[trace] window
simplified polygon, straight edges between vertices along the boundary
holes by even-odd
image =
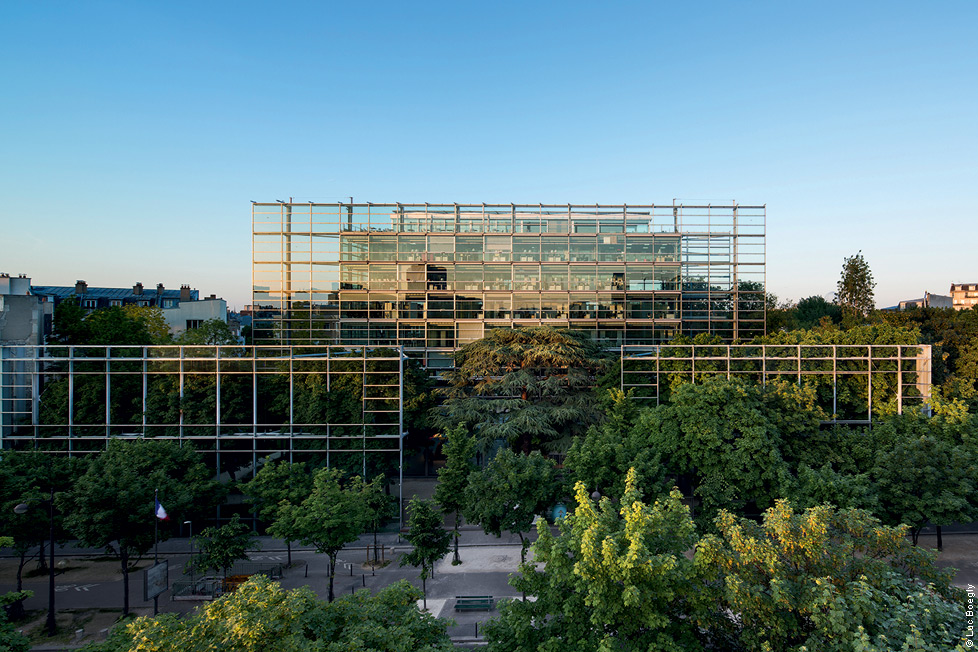
[[[190,330],[198,328],[202,325],[202,320],[191,320],[187,319],[186,322],[186,330]]]

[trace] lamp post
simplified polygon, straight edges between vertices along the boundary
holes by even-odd
[[[50,498],[40,502],[49,503],[50,529],[50,546],[48,570],[49,570],[49,601],[47,623],[48,635],[53,637],[56,632],[55,607],[55,563],[54,558],[55,536],[54,505],[54,488],[52,487],[50,491]],[[26,503],[20,503],[14,507],[14,512],[18,514],[25,514],[31,507]]]
[[[194,595],[196,591],[193,558],[194,551],[193,546],[192,521],[189,520],[182,522],[189,526],[190,542],[190,557],[189,564],[191,572],[191,594]]]

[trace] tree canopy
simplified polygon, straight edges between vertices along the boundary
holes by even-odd
[[[454,369],[447,374],[449,386],[445,403],[435,410],[436,421],[444,430],[463,423],[478,440],[484,451],[498,438],[528,453],[533,448],[561,448],[569,445],[571,436],[585,433],[588,426],[601,418],[593,392],[596,377],[602,367],[601,349],[585,333],[544,327],[493,329],[484,338],[463,346],[456,355]]]
[[[843,312],[853,316],[865,317],[875,308],[874,291],[876,285],[869,266],[860,251],[856,255],[845,258],[836,291],[836,303],[842,308]]]

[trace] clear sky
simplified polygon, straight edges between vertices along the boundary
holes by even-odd
[[[832,294],[845,257],[861,250],[875,274],[879,307],[931,292],[946,293],[951,282],[978,282],[978,6],[976,2],[341,2],[128,2],[0,2],[0,271],[30,274],[35,284],[69,285],[82,278],[92,286],[190,285],[239,307],[250,302],[250,200],[334,201],[351,196],[363,202],[667,203],[675,199],[768,205],[768,289],[785,299]]]

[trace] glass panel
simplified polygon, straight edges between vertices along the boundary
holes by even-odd
[[[397,240],[396,236],[390,235],[369,235],[370,257],[370,261],[392,261],[396,259],[397,251]]]
[[[452,289],[454,278],[454,266],[449,266],[427,265],[427,290],[447,290]]]
[[[570,294],[570,305],[569,310],[571,319],[594,319],[597,315],[597,304],[595,294]]]
[[[428,319],[454,319],[454,305],[453,296],[449,295],[433,295],[428,298]]]
[[[624,295],[618,294],[611,295],[603,294],[598,294],[598,319],[605,319],[611,318],[616,319],[620,319],[624,317]]]
[[[365,265],[343,265],[341,268],[341,289],[347,290],[352,289],[366,289],[368,267]]]
[[[513,286],[515,290],[539,290],[539,285],[540,269],[538,266],[516,265],[514,268],[514,273]]]
[[[654,312],[654,317],[658,319],[674,319],[678,318],[678,300],[674,297],[655,297],[653,306]]]
[[[455,331],[454,324],[429,324],[427,332],[427,347],[455,347]]]
[[[454,238],[447,236],[429,236],[428,241],[428,246],[429,260],[440,261],[454,261]]]
[[[627,261],[631,261],[651,262],[655,260],[654,245],[653,237],[628,236],[626,240],[626,257]]]
[[[483,267],[480,265],[455,265],[456,284],[456,288],[460,290],[481,290],[483,287]]]
[[[652,297],[639,298],[629,297],[627,303],[627,318],[632,319],[653,319],[653,301]]]
[[[408,261],[420,261],[424,252],[426,251],[426,245],[425,238],[421,236],[401,236],[398,238],[399,254],[398,259]]]
[[[397,265],[381,265],[371,264],[369,267],[369,289],[374,290],[393,290],[397,289],[396,277],[397,269]]]
[[[341,239],[341,260],[366,261],[368,258],[368,240],[366,236],[343,236]]]
[[[426,267],[423,265],[402,265],[398,266],[399,280],[399,290],[424,291],[426,287]]]
[[[624,267],[620,265],[598,266],[597,271],[597,286],[598,290],[624,290]]]
[[[568,267],[565,265],[544,265],[542,268],[541,288],[544,290],[559,291],[567,290]]]
[[[570,290],[596,290],[596,267],[592,266],[570,266]]]
[[[483,237],[461,236],[456,239],[455,248],[456,246],[456,261],[476,261],[481,262],[483,259]]]
[[[650,265],[630,265],[626,266],[626,282],[627,290],[634,291],[651,291],[656,289],[654,279],[654,268]]]
[[[484,268],[484,287],[488,290],[511,290],[511,266],[507,265],[486,265]]]
[[[663,268],[657,267],[654,272],[655,276],[655,280],[656,290],[679,290],[679,269],[667,267]]]
[[[656,237],[654,245],[655,259],[658,262],[679,262],[679,238],[670,238]]]
[[[592,236],[570,236],[570,260],[573,262],[592,262],[596,260],[595,252],[596,250],[596,238]]]
[[[512,246],[512,238],[509,236],[486,236],[485,253],[485,261],[499,262],[511,260]]]
[[[545,319],[566,319],[568,316],[568,296],[565,294],[543,294],[542,299],[541,317]]]
[[[399,338],[401,345],[409,347],[425,347],[425,324],[409,324],[401,323],[399,326]]]
[[[510,317],[511,297],[507,295],[486,295],[484,299],[484,313],[486,319],[507,319]]]
[[[396,296],[392,294],[391,295],[371,293],[369,297],[369,317],[372,319],[397,319],[397,307]]]
[[[483,300],[481,296],[476,296],[460,295],[456,297],[456,318],[461,319],[483,319]]]
[[[513,260],[521,262],[531,262],[540,260],[540,237],[515,236],[513,239]]]
[[[568,260],[568,237],[562,237],[546,236],[541,239],[542,248],[541,253],[542,260],[546,262],[563,262]]]
[[[425,316],[425,295],[407,295],[399,301],[399,315],[401,319],[423,319]]]
[[[514,319],[539,319],[540,315],[540,294],[515,294],[513,302],[513,315]]]
[[[340,300],[340,319],[367,319],[367,297],[365,293],[361,295],[341,295]]]
[[[624,236],[618,235],[598,235],[597,242],[598,261],[602,261],[619,262],[623,261]]]

